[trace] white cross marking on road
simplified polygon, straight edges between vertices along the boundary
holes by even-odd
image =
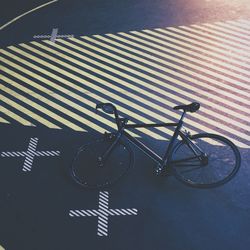
[[[33,38],[50,38],[50,41],[55,43],[56,39],[59,38],[72,38],[75,36],[73,35],[58,35],[58,28],[53,28],[52,31],[51,35],[34,35]]]
[[[35,156],[41,157],[42,156],[58,156],[60,155],[60,151],[36,151],[37,146],[38,142],[38,138],[31,138],[29,142],[28,148],[27,151],[11,151],[1,152],[1,157],[25,157],[24,165],[22,170],[26,172],[31,170],[33,162]]]
[[[108,218],[111,214],[111,216],[115,216],[124,215],[122,216],[129,215],[137,215],[138,211],[138,210],[134,208],[126,209],[109,209],[108,205],[109,199],[109,193],[106,191],[101,191],[99,194],[99,207],[96,211],[96,209],[88,210],[70,210],[69,215],[69,216],[74,217],[79,217],[83,216],[84,217],[89,216],[87,217],[94,216],[98,216],[97,235],[100,236],[108,236]]]

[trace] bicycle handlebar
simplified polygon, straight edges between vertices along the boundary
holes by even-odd
[[[117,109],[116,108],[113,104],[109,103],[98,103],[96,106],[96,110],[101,109],[106,113],[110,114],[114,114],[117,113]]]
[[[116,123],[119,129],[120,127],[119,121],[119,117],[116,107],[111,103],[98,103],[96,106],[96,113],[98,109],[102,109],[103,111],[104,112],[110,114],[114,114],[115,116]]]

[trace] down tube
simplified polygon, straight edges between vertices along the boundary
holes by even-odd
[[[151,149],[148,147],[146,145],[135,138],[131,136],[128,132],[125,131],[123,132],[125,136],[126,136],[128,140],[140,149],[145,153],[152,159],[158,163],[162,164],[163,163],[163,159]]]

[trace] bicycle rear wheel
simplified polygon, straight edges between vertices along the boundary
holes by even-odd
[[[113,184],[115,182],[123,176],[133,164],[133,154],[131,149],[129,145],[120,140],[115,146],[112,151],[107,158],[105,162],[101,166],[98,162],[98,158],[102,156],[111,145],[114,141],[114,139],[103,135],[103,138],[99,139],[92,143],[87,144],[80,147],[75,157],[71,166],[71,175],[74,181],[84,187],[89,188],[99,188]]]
[[[205,133],[195,135],[190,138],[193,143],[205,153],[203,156],[199,153],[200,158],[196,156],[194,152],[191,150],[190,145],[183,141],[178,143],[173,150],[172,159],[175,163],[171,164],[174,174],[177,179],[190,186],[201,188],[210,188],[222,185],[231,180],[235,175],[239,169],[241,160],[240,154],[238,148],[229,140],[219,135]]]

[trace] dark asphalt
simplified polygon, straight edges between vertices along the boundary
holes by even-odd
[[[23,158],[0,158],[0,244],[7,250],[86,250],[201,250],[246,250],[250,244],[250,219],[249,148],[240,149],[243,160],[239,173],[230,183],[216,189],[202,190],[186,187],[172,177],[165,179],[154,176],[153,171],[155,164],[135,148],[135,164],[127,176],[115,185],[107,189],[110,195],[110,208],[138,208],[138,216],[111,217],[109,223],[109,237],[100,237],[96,236],[97,218],[70,218],[68,214],[70,209],[97,209],[99,192],[85,190],[76,185],[70,178],[68,169],[78,147],[99,135],[91,131],[87,133],[78,133],[68,129],[59,130],[47,129],[41,126],[34,128],[24,127],[14,123],[10,125],[0,125],[0,151],[26,150],[30,137],[39,137],[39,150],[60,150],[61,154],[60,158],[35,158],[33,170],[26,174],[22,170]],[[11,24],[1,31],[1,47],[33,40],[33,35],[50,34],[53,28],[59,28],[59,34],[87,35],[100,34],[160,27],[184,25],[244,18],[250,17],[250,8],[247,0],[232,1],[166,0],[109,1],[89,0],[64,1],[60,0]],[[5,2],[0,25],[47,1],[9,1]],[[160,142],[153,142],[155,147]]]
[[[72,34],[76,36],[111,33],[154,28],[161,28],[171,26],[185,25],[236,19],[242,18],[246,18],[250,16],[250,6],[248,0],[234,0],[230,1],[226,0],[192,0],[188,1],[184,0],[131,0],[121,1],[111,0],[107,1],[99,0],[61,0],[32,13],[18,20],[1,31],[1,45],[2,47],[32,40],[34,35],[50,35],[53,28],[58,28],[60,34]],[[49,1],[40,0],[32,1],[26,1],[10,0],[5,2],[1,16],[1,26],[19,15],[40,5]]]

